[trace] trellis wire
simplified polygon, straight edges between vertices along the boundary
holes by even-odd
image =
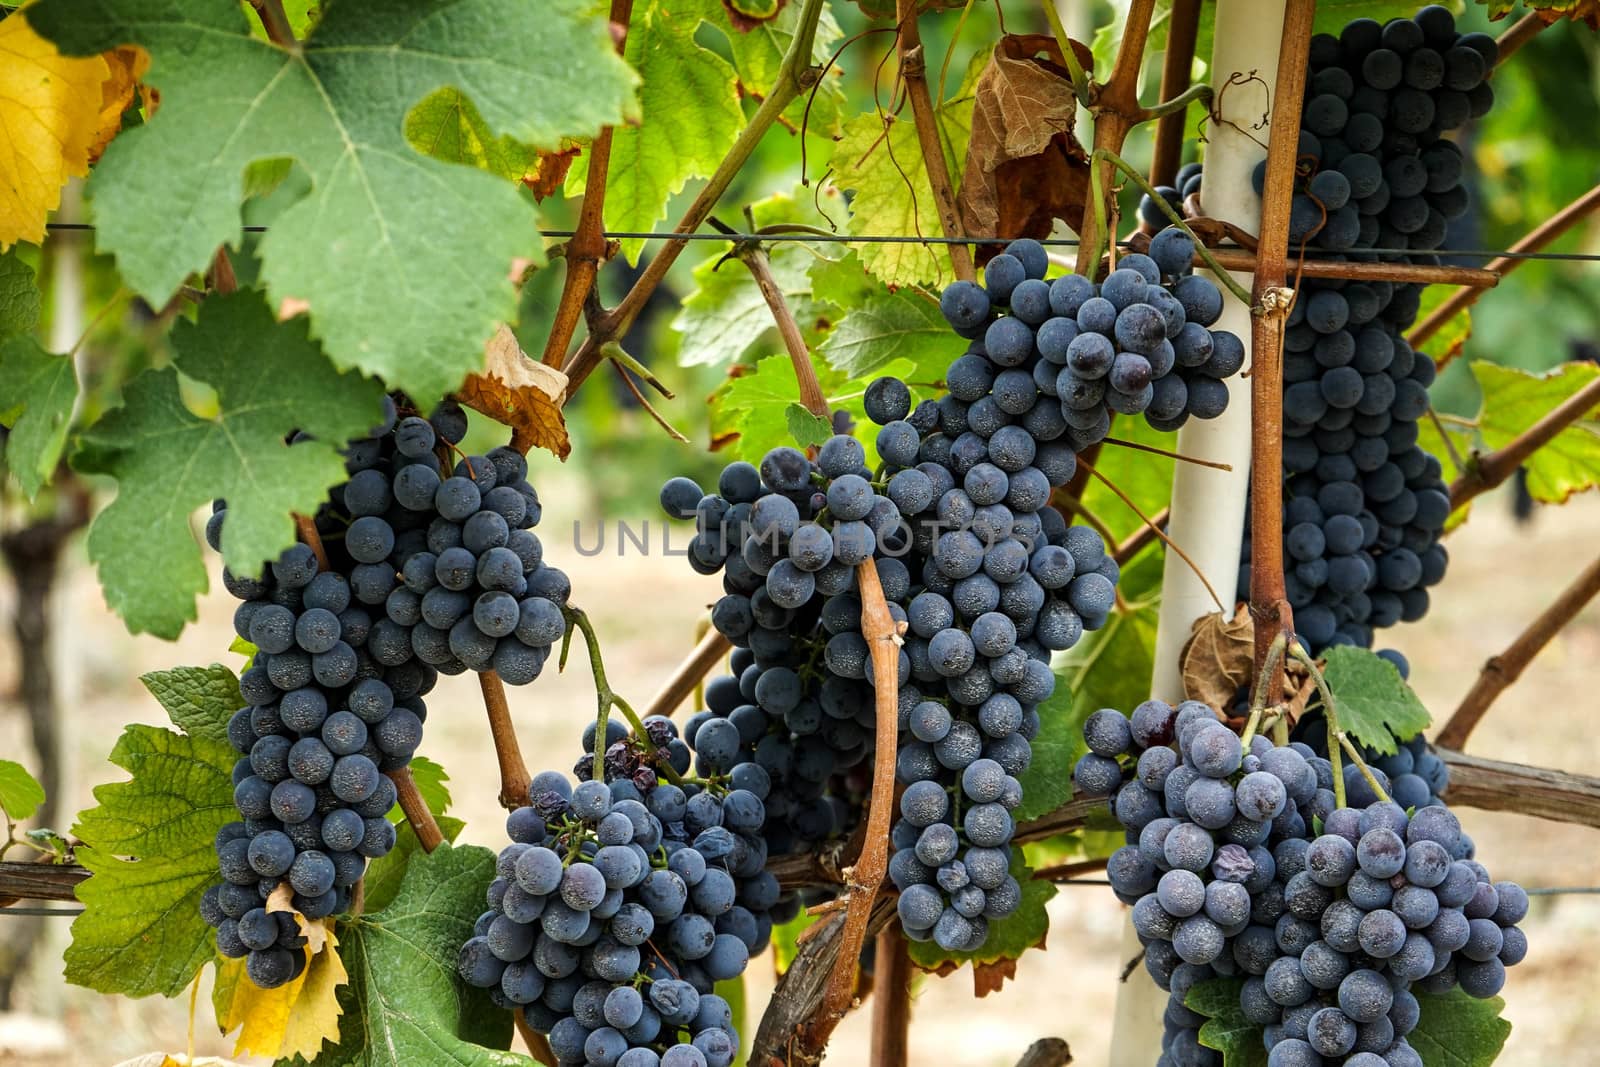
[[[993,236],[960,237],[862,234],[834,234],[803,232],[761,233],[738,232],[608,231],[601,233],[608,240],[669,240],[731,242],[813,242],[847,244],[909,244],[932,245],[973,244],[1007,244],[1017,238]],[[1600,253],[1556,252],[1517,252],[1509,250],[1465,249],[1437,249],[1432,254],[1455,257],[1488,259],[1501,258],[1574,262],[1600,262]],[[46,223],[47,231],[95,232],[96,226],[84,223]],[[1077,248],[1081,242],[1074,238],[1037,238],[1040,244],[1049,247]],[[1410,255],[1417,250],[1401,248],[1373,248],[1363,250],[1376,255]],[[570,239],[577,231],[540,229],[539,236],[552,239]],[[265,233],[269,226],[247,225],[241,228],[245,233]],[[1335,259],[1333,255],[1312,253],[1304,256],[1307,261]],[[1119,247],[1132,247],[1131,241],[1119,241]]]

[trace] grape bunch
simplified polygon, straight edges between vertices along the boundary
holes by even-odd
[[[488,990],[496,1005],[522,1013],[529,1025],[546,1035],[560,1064],[599,1067],[729,1067],[740,1045],[730,1006],[713,991],[715,982],[736,978],[768,943],[780,895],[777,880],[765,870],[763,781],[735,765],[731,775],[683,781],[689,753],[669,719],[652,716],[642,737],[632,737],[620,723],[607,723],[604,780],[583,780],[575,787],[560,773],[543,772],[532,780],[529,805],[510,813],[506,829],[512,843],[500,853],[484,912],[459,952],[458,971],[468,984]],[[621,743],[647,755],[630,775],[613,775],[610,753]],[[596,730],[591,723],[584,742],[592,754]]]
[[[1419,314],[1422,285],[1305,278],[1290,313],[1284,339],[1284,526],[1287,590],[1303,643],[1315,653],[1335,644],[1373,645],[1375,630],[1422,618],[1429,606],[1429,588],[1443,578],[1449,558],[1439,539],[1451,506],[1439,462],[1416,444],[1435,371],[1431,358],[1413,351],[1403,336]],[[1487,79],[1498,56],[1494,39],[1482,33],[1458,34],[1449,10],[1433,4],[1410,19],[1352,21],[1337,37],[1321,33],[1312,39],[1290,223],[1290,240],[1338,259],[1435,264],[1451,223],[1469,207],[1461,149],[1444,135],[1487,112],[1494,98]],[[1199,189],[1200,171],[1186,168],[1184,189]],[[1159,213],[1147,198],[1140,211],[1152,228]],[[1238,588],[1248,590],[1248,538]],[[1264,183],[1264,161],[1254,176],[1258,193]]]
[[[1222,312],[1222,295],[1211,280],[1192,273],[1193,239],[1176,227],[1152,240],[1149,254],[1124,255],[1100,285],[1073,273],[1045,282],[1047,259],[1037,241],[1018,240],[986,264],[984,285],[959,280],[944,290],[940,307],[954,330],[972,343],[946,374],[950,403],[940,402],[945,436],[956,440],[968,431],[986,437],[1013,423],[1039,441],[1064,441],[1077,452],[1106,438],[1112,414],[1143,415],[1155,429],[1174,430],[1191,418],[1211,419],[1221,414],[1229,399],[1224,380],[1238,373],[1245,357],[1242,343],[1232,332],[1210,329]],[[1042,395],[1059,403],[1038,403]]]
[[[241,602],[233,615],[234,631],[258,650],[239,682],[246,703],[229,722],[228,736],[241,757],[234,771],[235,802],[242,821],[231,823],[216,838],[222,883],[208,890],[201,904],[225,957],[249,956],[247,973],[261,987],[279,986],[298,974],[305,961],[293,916],[264,910],[272,890],[287,882],[293,909],[312,920],[344,911],[368,860],[386,855],[396,838],[387,814],[396,801],[395,785],[382,773],[406,767],[420,742],[427,709],[422,699],[442,673],[495,668],[514,684],[533,680],[564,626],[565,575],[542,564],[542,549],[530,529],[539,519],[539,499],[526,481],[526,460],[509,447],[461,459],[452,476],[435,456],[435,446],[454,447],[468,428],[461,407],[447,400],[428,418],[401,416],[393,399],[386,397],[384,423],[343,449],[348,480],[334,489],[313,519],[328,565],[306,544],[294,544],[253,579],[224,571],[224,586]],[[209,545],[219,549],[229,511],[219,500],[205,530]]]
[[[1299,741],[1283,748],[1258,735],[1246,746],[1205,704],[1189,701],[1174,707],[1152,699],[1127,716],[1105,708],[1085,720],[1084,737],[1089,749],[1074,768],[1074,785],[1088,796],[1106,796],[1128,840],[1108,861],[1108,876],[1119,899],[1130,905],[1148,973],[1169,993],[1161,1067],[1222,1064],[1221,1054],[1198,1043],[1203,1017],[1184,1005],[1190,988],[1215,976],[1243,978],[1239,1001],[1245,1018],[1261,1028],[1271,1067],[1412,1067],[1422,1062],[1405,1038],[1419,1020],[1416,993],[1439,994],[1458,987],[1474,997],[1493,997],[1528,946],[1518,924],[1528,911],[1527,893],[1512,882],[1493,882],[1452,811],[1436,801],[1409,810],[1378,794],[1357,765],[1343,768],[1345,807],[1336,799],[1332,765]],[[1386,793],[1393,788],[1387,774],[1373,768],[1373,779]]]

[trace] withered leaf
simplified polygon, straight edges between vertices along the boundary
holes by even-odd
[[[1189,637],[1180,654],[1181,672],[1185,694],[1190,699],[1199,700],[1219,709],[1231,709],[1237,690],[1251,681],[1254,667],[1254,626],[1248,610],[1241,610],[1225,622],[1218,611],[1195,620]]]
[[[970,139],[958,203],[964,226],[973,233],[1042,237],[1049,234],[1053,218],[1079,229],[1090,184],[1089,157],[1073,134],[1076,102],[1058,43],[1049,35],[1005,35],[977,81]],[[1092,69],[1092,56],[1086,45],[1071,42],[1083,67]]]
[[[486,360],[483,371],[469,376],[455,395],[456,399],[477,411],[513,429],[512,447],[524,452],[535,446],[546,448],[564,461],[571,449],[562,411],[567,385],[567,375],[526,356],[508,326],[502,324],[485,347]]]
[[[539,152],[537,163],[532,172],[521,179],[523,184],[531,191],[536,201],[541,201],[562,189],[571,166],[581,153],[581,145],[569,144],[555,151]]]
[[[1000,990],[1008,979],[1014,979],[1016,975],[1017,962],[1016,958],[1005,958],[989,963],[974,963],[973,968],[974,993],[976,997],[982,997]]]

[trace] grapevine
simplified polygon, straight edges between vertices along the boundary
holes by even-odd
[[[28,709],[28,744],[0,759],[0,958],[0,1005],[63,1002],[73,1061],[540,1064],[550,1067],[806,1067],[852,1055],[840,1024],[871,1002],[870,1064],[1106,1061],[1116,1067],[1485,1067],[1500,1057],[1581,1060],[1564,1027],[1522,1026],[1525,1003],[1581,1013],[1549,985],[1593,953],[1546,905],[1578,858],[1496,833],[1474,808],[1600,826],[1600,778],[1463,753],[1522,676],[1587,669],[1581,656],[1539,658],[1600,592],[1600,562],[1497,548],[1495,604],[1468,603],[1490,491],[1515,477],[1520,524],[1600,486],[1599,377],[1575,324],[1593,319],[1594,87],[1587,7],[1536,0],[1498,35],[1509,5],[1134,0],[1091,15],[1070,5],[913,0],[633,3],[399,0],[395,5],[36,0],[0,13],[0,173],[0,557],[18,592],[5,689]],[[1105,916],[1124,925],[1118,972],[1116,1012],[951,1008],[959,971],[979,996],[1016,986],[1069,1002]],[[40,927],[69,915],[62,977],[95,993],[168,998],[132,1027],[82,1028],[97,1005],[41,990]],[[103,747],[106,681],[138,659],[153,701]],[[150,640],[100,647],[100,621],[211,651],[199,667]],[[1557,713],[1496,741],[1566,746]],[[108,753],[82,784],[62,738]],[[1553,603],[1523,603],[1547,571],[1561,578]],[[1478,670],[1462,660],[1486,633],[1498,653]],[[1437,639],[1452,614],[1472,616],[1471,637]],[[86,570],[105,598],[66,597]]]

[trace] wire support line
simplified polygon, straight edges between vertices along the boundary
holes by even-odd
[[[1020,238],[996,236],[970,236],[962,237],[807,232],[694,232],[605,230],[601,235],[608,240],[672,240],[726,242],[811,242],[841,244],[904,244],[927,245],[977,244],[1007,244]],[[1503,258],[1568,262],[1600,262],[1600,253],[1562,252],[1521,252],[1487,249],[1440,249],[1424,252],[1412,249],[1380,247],[1361,249],[1361,259],[1335,253],[1323,253],[1311,248],[1303,257],[1306,261],[1363,262],[1369,256],[1405,256],[1420,255],[1486,259]],[[61,232],[96,232],[97,226],[86,223],[46,223],[47,230]],[[1082,243],[1076,238],[1035,238],[1039,244],[1048,247],[1075,248]],[[561,229],[538,230],[542,237],[553,239],[571,239],[577,231]],[[240,229],[246,233],[265,233],[270,227],[247,224]],[[1118,247],[1133,248],[1132,241],[1118,241]]]

